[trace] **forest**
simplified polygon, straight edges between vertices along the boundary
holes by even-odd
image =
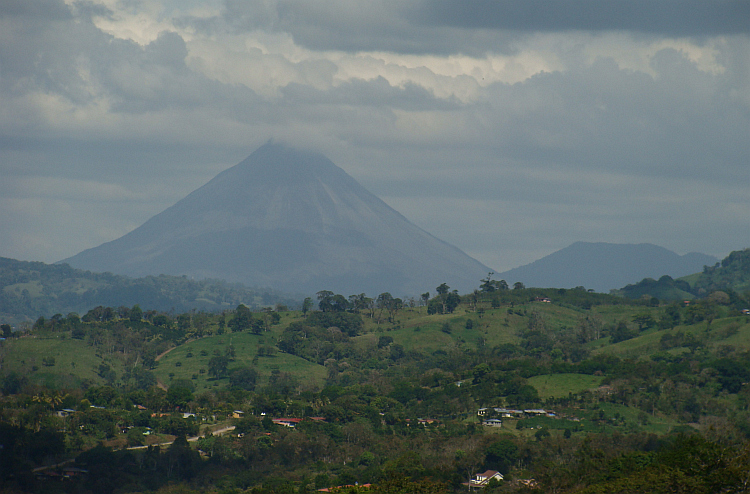
[[[388,293],[345,295],[324,290],[293,308],[281,303],[260,308],[241,303],[220,312],[193,310],[179,312],[129,306],[99,306],[82,314],[73,312],[40,318],[22,330],[3,323],[0,347],[0,492],[143,493],[310,493],[319,491],[388,493],[523,492],[589,493],[746,492],[750,478],[750,313],[750,293],[704,282],[691,300],[668,300],[645,294],[631,298],[576,289],[539,289],[492,279],[491,273],[469,294],[458,294],[446,282],[418,298],[399,299]],[[706,269],[703,276],[728,276],[737,255],[724,265]],[[494,472],[500,475],[480,486],[477,475]]]

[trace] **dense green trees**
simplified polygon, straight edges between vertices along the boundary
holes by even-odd
[[[234,368],[229,374],[229,380],[230,386],[242,389],[248,391],[254,390],[258,379],[258,373],[255,369],[248,367],[242,367],[238,368]]]
[[[39,374],[70,366],[59,354],[46,354],[24,364],[27,374],[3,372],[0,423],[23,429],[23,434],[60,431],[72,456],[100,441],[115,447],[179,438],[172,446],[119,452],[109,447],[93,448],[76,463],[91,473],[71,490],[83,492],[153,492],[183,489],[187,492],[309,492],[314,487],[374,482],[371,492],[461,492],[469,475],[485,469],[499,469],[508,479],[487,492],[525,491],[519,480],[534,479],[542,492],[658,492],[670,489],[689,492],[739,492],[748,467],[748,355],[738,335],[746,335],[746,321],[730,304],[746,295],[727,293],[689,304],[653,305],[653,300],[631,301],[581,290],[502,288],[488,276],[477,291],[462,298],[443,283],[424,309],[384,293],[372,299],[361,293],[347,298],[323,291],[318,310],[281,313],[282,307],[253,312],[243,304],[222,314],[144,312],[134,319],[135,307],[95,311],[86,321],[59,314],[42,320],[32,332],[38,342],[74,342],[97,356],[80,386],[52,383],[62,388],[60,406],[79,410],[64,420],[51,415]],[[554,409],[558,416],[506,417],[494,407]],[[188,442],[179,437],[236,424],[236,431]],[[484,417],[503,418],[503,429],[483,427],[476,410],[488,406]],[[294,368],[312,362],[327,374],[318,381]],[[27,456],[13,467],[29,472],[39,457]],[[273,423],[279,416],[301,419],[294,429]],[[32,365],[55,356],[55,366],[32,371]],[[244,419],[227,419],[233,410],[245,410]],[[221,334],[223,320],[234,333]],[[193,411],[197,417],[185,418],[178,412]],[[201,450],[205,461],[197,461],[195,446]]]

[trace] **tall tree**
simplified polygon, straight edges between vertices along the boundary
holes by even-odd
[[[240,332],[249,329],[253,326],[253,318],[252,313],[248,307],[243,304],[239,304],[235,310],[235,313],[233,319],[229,321],[228,325],[233,332]]]
[[[303,301],[302,305],[302,309],[303,317],[304,315],[305,317],[312,307],[312,300],[310,297],[306,297]]]

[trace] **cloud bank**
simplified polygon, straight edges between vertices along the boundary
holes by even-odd
[[[537,259],[575,241],[650,242],[682,253],[699,251],[719,256],[746,246],[750,227],[750,138],[750,47],[748,2],[484,1],[464,3],[430,0],[416,2],[294,1],[14,0],[0,4],[0,103],[0,256],[53,262],[124,234],[240,160],[270,138],[316,148],[419,226],[502,272]]]

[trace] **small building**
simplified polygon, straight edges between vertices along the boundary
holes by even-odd
[[[490,415],[491,416],[498,416],[502,418],[519,418],[525,416],[524,410],[519,410],[496,407],[492,408],[481,408],[477,411],[477,415],[482,417]]]
[[[369,489],[371,486],[371,484],[367,483],[365,484],[343,485],[327,488],[318,489],[318,492],[335,492],[344,490],[347,488],[356,487],[362,489]]]
[[[489,418],[491,419],[487,419],[483,420],[482,425],[492,427],[502,427],[502,421],[501,419]]]
[[[303,420],[299,418],[274,418],[272,420],[274,424],[281,425],[288,427],[293,428]]]
[[[467,483],[462,484],[468,486],[470,490],[482,489],[488,486],[493,479],[497,481],[502,481],[504,477],[499,471],[489,470],[482,473],[479,473]]]

